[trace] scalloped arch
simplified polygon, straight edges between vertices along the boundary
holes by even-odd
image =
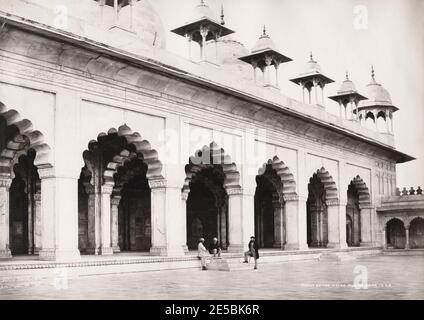
[[[370,204],[371,203],[371,199],[370,195],[369,190],[366,184],[363,180],[358,174],[351,182],[355,187],[358,193],[359,199],[359,204],[362,205]]]
[[[263,164],[262,168],[259,168],[258,175],[263,175],[266,171],[267,165],[271,165],[273,170],[275,170],[277,175],[280,179],[282,183],[283,187],[282,191],[283,197],[292,196],[297,196],[296,189],[296,183],[293,175],[287,165],[281,160],[276,156],[274,156],[273,159],[269,159],[266,163]]]
[[[138,132],[134,132],[125,124],[118,128],[118,131],[114,128],[109,129],[107,133],[102,132],[98,135],[97,140],[91,140],[88,145],[88,150],[84,151],[83,156],[84,158],[88,158],[94,145],[98,143],[98,138],[106,136],[116,134],[120,137],[125,138],[126,142],[134,147],[135,153],[125,149],[113,157],[113,160],[108,163],[105,171],[103,174],[105,184],[114,184],[114,176],[118,168],[124,165],[128,161],[141,154],[143,160],[147,165],[147,171],[146,176],[148,180],[155,180],[164,179],[162,172],[162,168],[163,166],[159,159],[158,152],[152,148],[150,142],[146,140],[144,140]]]
[[[220,148],[215,142],[211,142],[208,146],[203,146],[201,150],[197,150],[194,156],[189,157],[189,163],[185,167],[186,176],[182,192],[188,192],[190,189],[189,185],[195,175],[208,165],[221,165],[225,176],[224,183],[224,188],[231,189],[241,188],[240,183],[240,173],[238,172],[236,164],[232,161],[230,156],[225,153],[224,149]]]
[[[338,191],[335,183],[334,180],[327,170],[323,167],[320,168],[322,169],[317,170],[314,174],[318,177],[324,186],[326,200],[337,200],[339,199],[338,195]]]
[[[51,149],[44,141],[44,135],[39,131],[33,129],[33,125],[31,121],[27,119],[21,119],[20,114],[14,109],[8,109],[4,104],[0,102],[0,116],[5,119],[7,127],[14,126],[17,130],[18,134],[15,135],[12,140],[8,141],[5,149],[0,152],[0,173],[7,174],[11,174],[12,167],[18,155],[24,150],[32,149],[36,152],[36,156],[34,160],[34,165],[39,169],[52,167],[52,165],[49,161],[48,157]]]

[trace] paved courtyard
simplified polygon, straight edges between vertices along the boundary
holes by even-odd
[[[259,270],[247,270],[228,272],[192,270],[165,271],[84,277],[69,281],[68,289],[59,290],[50,285],[13,289],[0,289],[0,299],[192,299],[351,299],[424,299],[424,256],[375,256],[340,262],[323,261],[309,262],[295,262],[260,265]],[[369,285],[367,289],[356,289],[353,283]]]

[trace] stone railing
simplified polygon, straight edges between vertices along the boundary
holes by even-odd
[[[406,187],[404,187],[401,191],[400,188],[396,188],[396,195],[399,196],[417,195],[423,195],[423,191],[420,186],[415,190],[412,186],[408,191]]]

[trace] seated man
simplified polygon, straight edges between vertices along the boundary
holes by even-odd
[[[215,237],[214,236],[212,243],[210,244],[209,251],[211,255],[212,253],[214,257],[218,256],[219,258],[221,255],[221,251],[222,251],[219,244],[218,239]]]
[[[199,240],[198,247],[198,258],[201,260],[202,270],[207,270],[206,265],[206,256],[207,250],[205,246],[204,245],[205,240],[204,238],[200,238]]]

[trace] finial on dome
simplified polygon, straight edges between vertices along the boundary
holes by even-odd
[[[205,4],[204,0],[201,0],[201,5],[205,5]]]
[[[264,24],[263,29],[263,36],[266,36],[267,35],[266,31],[266,27]]]
[[[311,50],[310,55],[310,61],[314,61],[313,58],[313,54]]]
[[[224,7],[222,3],[221,5],[221,25],[225,25],[224,14]]]
[[[373,65],[371,67],[371,72],[372,78],[375,82],[375,73]]]
[[[346,80],[349,80],[349,74],[347,70],[346,73]]]

